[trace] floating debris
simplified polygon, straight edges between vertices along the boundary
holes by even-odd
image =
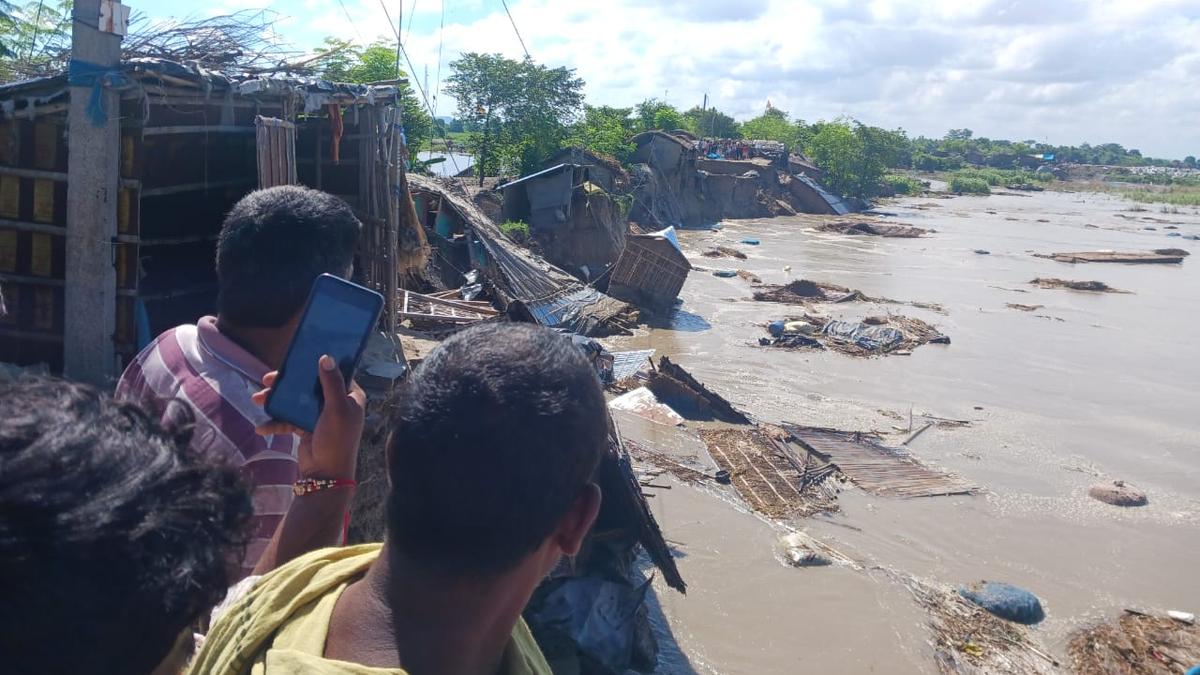
[[[1075,281],[1056,278],[1036,278],[1028,283],[1046,289],[1055,289],[1057,288],[1091,292],[1120,293],[1127,293],[1129,292],[1113,288],[1100,281]]]
[[[953,475],[926,467],[904,450],[884,446],[867,434],[784,423],[783,428],[807,451],[813,453],[820,459],[836,466],[857,486],[875,495],[907,498],[977,493],[978,488]]]
[[[1040,622],[1046,617],[1039,599],[1032,593],[1024,589],[1006,583],[989,581],[981,581],[968,587],[960,588],[958,592],[962,597],[1001,618],[1018,623],[1029,625]]]
[[[740,259],[745,259],[747,258],[746,254],[734,248],[723,246],[718,246],[715,248],[702,253],[703,256],[712,258],[729,257]]]
[[[1029,312],[1038,310],[1043,308],[1045,305],[1028,305],[1016,303],[1007,303],[1007,307],[1021,311]]]
[[[684,369],[670,361],[668,357],[664,356],[660,359],[658,369],[648,374],[647,386],[661,402],[665,403],[686,419],[698,421],[718,420],[734,424],[750,424],[749,417],[736,409],[725,399],[700,383]]]
[[[929,615],[938,668],[941,673],[1019,673],[1036,675],[1058,673],[1058,662],[1037,645],[1028,629],[1020,625],[999,618],[963,598],[953,589],[943,585],[920,580],[913,576],[889,570],[883,571],[900,580]],[[1084,670],[1078,672],[1113,672]]]
[[[924,344],[950,344],[950,338],[929,324],[919,319],[897,315],[867,317],[860,322],[833,320],[818,316],[806,314],[801,321],[793,320],[784,320],[781,327],[777,321],[767,325],[772,337],[759,338],[759,346],[778,347],[791,349],[804,348],[825,348],[854,356],[882,356],[890,354],[902,354]],[[795,330],[788,330],[789,322],[796,326]]]
[[[1168,617],[1155,616],[1135,610],[1127,610],[1118,620],[1083,629],[1075,633],[1068,642],[1067,649],[1073,671],[1079,673],[1106,673],[1166,675],[1180,673],[1200,663],[1200,626]]]
[[[1107,483],[1099,483],[1090,487],[1088,493],[1091,498],[1111,505],[1128,507],[1143,506],[1148,503],[1148,498],[1145,492],[1119,480]]]
[[[904,225],[876,223],[861,221],[835,221],[821,223],[816,226],[817,231],[853,235],[878,236],[892,238],[917,238],[931,231],[921,228]]]
[[[838,488],[830,479],[837,471],[826,462],[812,461],[803,464],[793,456],[789,457],[782,443],[774,439],[761,429],[756,428],[749,430],[702,430],[700,434],[712,457],[719,467],[730,475],[732,484],[742,498],[751,508],[773,519],[791,516],[806,516],[821,512],[830,512],[838,510],[836,499]]]
[[[975,253],[979,255],[990,255],[990,251],[983,249],[975,249],[974,252]]]
[[[761,284],[762,282],[761,278],[749,271],[740,269],[736,271],[737,276],[753,284]]]
[[[808,544],[808,539],[794,532],[780,538],[779,543],[781,550],[781,557],[786,564],[795,567],[802,567],[825,566],[832,564],[831,558],[823,553],[816,551]]]
[[[739,242],[746,245],[756,246],[760,245],[760,240],[755,238],[745,238]]]
[[[619,396],[608,403],[610,409],[628,412],[653,422],[669,426],[676,426],[683,425],[686,420],[668,406],[661,403],[647,387],[640,387]]]
[[[809,305],[819,303],[832,303],[865,302],[885,304],[903,304],[944,314],[945,310],[940,304],[927,302],[908,302],[882,297],[871,297],[861,291],[830,283],[816,282],[805,279],[798,279],[783,285],[766,285],[760,290],[754,291],[753,300],[764,302],[775,302],[786,304]]]
[[[1066,263],[1119,263],[1142,264],[1177,264],[1182,262],[1187,253],[1181,249],[1158,249],[1165,252],[1127,252],[1105,251],[1079,252],[1043,254],[1034,254],[1034,257],[1044,258]]]
[[[731,278],[737,276],[737,270],[722,269],[724,270],[713,270],[712,273],[713,276],[724,278]]]

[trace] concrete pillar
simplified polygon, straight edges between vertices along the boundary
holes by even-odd
[[[106,88],[101,94],[108,119],[98,126],[89,114],[92,86],[72,86],[68,116],[68,173],[65,278],[64,373],[67,377],[99,385],[108,385],[118,375],[114,339],[116,316],[116,279],[114,242],[117,234],[117,211],[120,170],[119,94]],[[73,59],[91,64],[114,65],[119,64],[121,39],[119,35],[98,31],[101,0],[75,0],[72,35]]]

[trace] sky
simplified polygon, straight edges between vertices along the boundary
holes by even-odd
[[[978,136],[1068,144],[1117,142],[1151,156],[1174,158],[1200,154],[1200,0],[604,0],[508,0],[508,6],[532,58],[549,66],[574,68],[585,81],[588,103],[627,106],[654,96],[683,109],[701,104],[706,93],[710,105],[743,120],[760,114],[768,103],[808,122],[846,115],[872,125],[908,130],[909,134],[942,137],[948,129],[968,127]],[[127,4],[155,18],[199,16],[266,7],[281,15],[276,30],[289,43],[308,50],[330,35],[362,42],[396,38],[383,7],[396,20],[403,2],[404,42],[417,84],[428,85],[431,102],[460,52],[493,52],[520,59],[523,48],[499,0],[154,0],[126,0]],[[437,114],[453,115],[454,100],[439,96]]]

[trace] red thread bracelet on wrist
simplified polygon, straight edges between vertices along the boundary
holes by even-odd
[[[323,490],[344,487],[356,487],[357,483],[354,479],[323,479],[307,478],[296,481],[293,485],[293,493],[297,496],[302,496]]]

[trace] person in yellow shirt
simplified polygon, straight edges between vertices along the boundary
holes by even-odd
[[[606,443],[608,423],[603,395],[595,373],[571,341],[542,327],[500,323],[474,326],[445,341],[417,368],[395,400],[387,445],[390,491],[384,544],[322,550],[304,555],[255,581],[248,590],[224,604],[192,666],[192,673],[273,675],[277,673],[456,675],[550,675],[550,670],[520,615],[536,586],[563,556],[576,555],[599,510],[601,495],[593,477]],[[280,425],[269,425],[262,433],[281,432]]]

